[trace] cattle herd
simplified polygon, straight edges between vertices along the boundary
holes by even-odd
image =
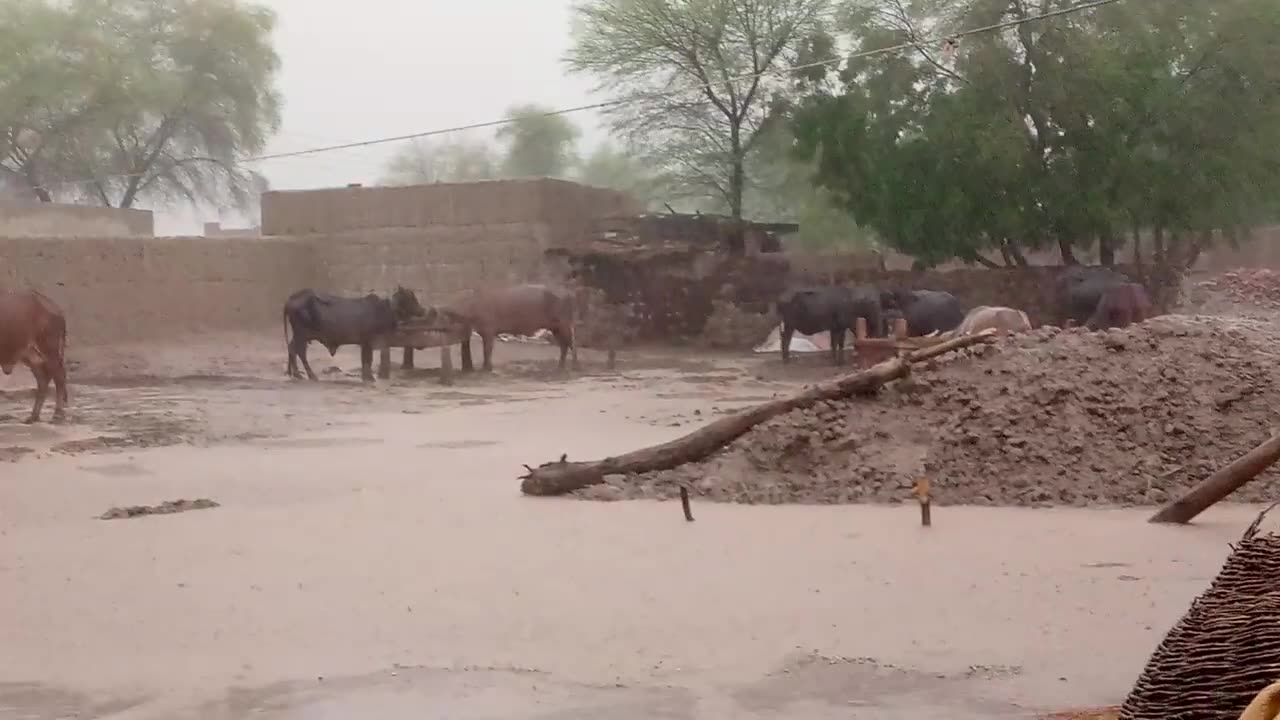
[[[807,287],[790,291],[777,303],[781,323],[780,344],[783,363],[789,362],[791,341],[795,332],[810,335],[829,332],[832,362],[842,365],[847,332],[854,331],[857,318],[863,318],[870,337],[888,337],[898,318],[905,321],[909,336],[976,333],[990,328],[1009,333],[1031,330],[1030,320],[1022,310],[1005,307],[978,306],[965,311],[960,301],[948,292],[924,289],[879,289],[871,285]],[[1144,287],[1112,268],[1074,266],[1063,271],[1057,278],[1053,298],[1054,320],[1062,327],[1080,323],[1092,330],[1122,327],[1151,317],[1153,309]]]
[[[307,346],[314,340],[334,354],[344,344],[361,347],[361,380],[373,382],[372,356],[403,323],[414,321],[461,340],[462,371],[473,370],[470,339],[473,332],[482,338],[484,371],[492,370],[493,347],[499,334],[528,335],[547,329],[560,348],[559,368],[564,369],[568,355],[578,365],[575,337],[575,303],[569,291],[545,285],[527,284],[498,289],[473,291],[456,303],[424,308],[413,291],[399,286],[387,298],[372,294],[352,298],[303,289],[290,295],[282,308],[287,356],[286,373],[300,379],[299,363],[311,380],[317,379],[307,360]],[[977,332],[991,327],[1010,333],[1031,329],[1026,313],[1012,308],[980,306],[965,312],[957,297],[942,291],[835,286],[790,290],[777,304],[781,325],[781,360],[789,362],[792,334],[830,332],[833,363],[842,364],[846,332],[854,329],[857,318],[864,318],[870,336],[887,337],[897,319],[904,319],[910,336]],[[67,325],[64,313],[52,300],[35,290],[0,292],[0,369],[8,376],[20,362],[30,369],[36,381],[35,401],[27,423],[39,422],[50,383],[55,387],[55,420],[63,419],[68,400],[65,356]],[[1153,308],[1143,287],[1108,267],[1076,267],[1061,272],[1054,292],[1058,325],[1083,324],[1092,330],[1123,326],[1149,318]]]

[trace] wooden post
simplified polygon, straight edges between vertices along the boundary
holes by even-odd
[[[1180,498],[1167,505],[1148,520],[1153,523],[1187,523],[1202,512],[1244,485],[1280,459],[1280,434],[1277,434],[1213,474]]]
[[[900,341],[906,339],[908,336],[908,328],[906,318],[896,318],[894,322],[893,335],[895,339]]]
[[[855,340],[863,340],[867,338],[868,328],[866,318],[860,316],[855,319]]]
[[[922,526],[927,527],[931,527],[931,507],[930,482],[927,477],[918,479],[913,489],[913,493],[917,498],[920,505]]]
[[[415,348],[406,345],[403,349],[402,369],[407,370],[415,369]]]

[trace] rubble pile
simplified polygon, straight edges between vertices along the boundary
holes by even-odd
[[[579,496],[601,499],[671,496],[677,493],[676,481],[689,483],[705,497],[721,501],[753,503],[899,502],[910,499],[915,480],[930,477],[935,502],[942,504],[1069,506],[1156,504],[1172,499],[1270,436],[1280,414],[1280,338],[1266,322],[1166,315],[1125,329],[1097,333],[1048,327],[957,354],[942,364],[884,388],[876,398],[828,402],[781,416],[758,426],[705,461],[659,473],[609,478],[609,484],[580,491]],[[1267,472],[1232,496],[1241,502],[1280,499],[1280,473]]]

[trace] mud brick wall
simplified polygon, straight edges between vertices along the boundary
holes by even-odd
[[[309,285],[316,273],[306,246],[286,239],[268,243],[247,238],[42,237],[38,238],[0,238],[0,289],[36,288],[55,300],[68,316],[69,343],[84,344],[181,336],[192,332],[279,328],[281,303],[291,290]]]
[[[319,235],[388,228],[412,228],[504,225],[525,222],[567,225],[566,232],[577,232],[573,227],[594,218],[638,213],[641,209],[633,199],[623,193],[552,179],[508,180],[469,183],[445,183],[396,187],[356,187],[295,191],[273,191],[262,194],[262,232],[266,235]]]
[[[32,237],[47,236],[154,236],[154,219],[151,210],[124,209],[52,203],[16,203],[0,202],[0,236]]]
[[[68,315],[72,343],[93,344],[118,340],[175,339],[190,333],[237,330],[280,330],[281,305],[291,292],[308,287],[341,294],[387,293],[399,283],[415,290],[424,302],[437,303],[455,298],[464,289],[543,279],[546,275],[542,249],[554,232],[545,226],[517,222],[509,225],[364,231],[345,234],[296,237],[189,237],[167,238],[103,237],[0,237],[0,289],[36,288],[54,298]]]
[[[544,279],[544,250],[555,232],[545,224],[513,223],[449,228],[384,229],[325,236],[299,238],[314,251],[318,273],[315,284],[335,292],[349,294],[384,293],[398,285],[415,289],[423,302],[437,303],[451,299],[468,289]]]

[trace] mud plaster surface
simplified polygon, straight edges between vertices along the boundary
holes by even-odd
[[[28,401],[25,377],[0,384],[0,447],[29,447],[0,468],[0,717],[229,718],[413,717],[668,718],[1030,717],[1042,709],[1119,702],[1159,637],[1210,579],[1254,510],[1240,505],[1215,508],[1194,528],[1147,526],[1144,511],[938,508],[931,531],[921,530],[913,507],[757,507],[694,502],[698,522],[684,524],[674,503],[588,503],[520,498],[515,487],[519,464],[557,456],[601,456],[678,436],[713,412],[760,401],[831,373],[817,361],[785,370],[761,361],[635,353],[612,375],[590,354],[583,374],[557,376],[549,348],[499,349],[499,373],[440,389],[426,370],[369,389],[354,381],[355,357],[340,352],[339,369],[317,384],[286,383],[273,344],[242,337],[206,347],[189,343],[149,354],[126,348],[78,357],[71,425],[27,427],[13,423]],[[92,519],[106,507],[152,504],[174,497],[209,497],[218,509],[107,523]]]

